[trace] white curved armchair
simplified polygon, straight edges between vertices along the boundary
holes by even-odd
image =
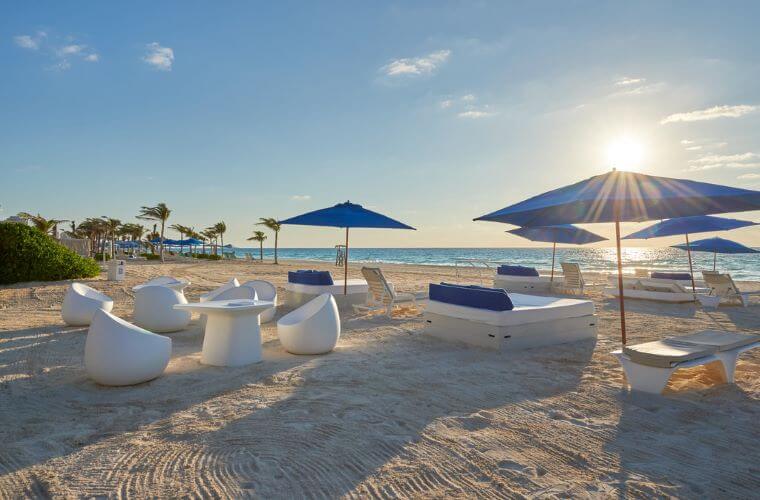
[[[86,285],[79,283],[71,283],[64,298],[61,312],[62,318],[67,325],[72,326],[85,326],[90,324],[95,313],[100,309],[110,312],[113,307],[113,300],[104,294]]]
[[[270,301],[274,303],[274,307],[266,310],[260,316],[260,322],[264,323],[272,321],[275,317],[277,304],[277,289],[272,283],[262,280],[249,280],[240,286],[253,288],[256,292],[258,300]]]
[[[170,332],[182,330],[187,327],[191,318],[191,312],[173,309],[174,304],[187,304],[185,296],[180,292],[164,286],[145,286],[136,291],[134,306],[134,321],[139,326],[153,332]]]
[[[86,370],[90,378],[99,384],[114,386],[133,385],[153,379],[162,374],[170,359],[172,342],[168,337],[157,335],[129,323],[103,310],[97,310],[94,316],[86,338],[84,362]]]
[[[182,293],[185,287],[186,287],[191,283],[185,279],[179,279],[168,276],[160,276],[132,288],[133,291],[136,292],[145,287],[152,286],[162,286],[170,288]]]
[[[237,278],[233,278],[228,281],[224,284],[216,289],[201,295],[199,301],[204,302],[215,300],[222,300],[217,298],[221,294],[229,290],[240,286]]]
[[[301,307],[282,317],[277,323],[277,329],[280,342],[287,351],[294,354],[319,354],[329,352],[335,347],[340,336],[340,319],[338,309],[334,297],[330,294],[322,294]]]

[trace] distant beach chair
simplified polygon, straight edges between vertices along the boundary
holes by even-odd
[[[722,301],[737,302],[746,307],[749,305],[749,296],[760,294],[760,291],[752,292],[741,292],[733,280],[730,274],[722,274],[718,272],[710,271],[703,271],[703,277],[706,285],[709,289],[708,295],[698,295],[697,297],[704,307],[713,307],[717,308]]]
[[[650,270],[643,268],[635,268],[634,272],[634,276],[637,278],[649,278],[650,274]]]
[[[223,258],[231,260],[233,260],[237,259],[236,255],[234,251],[230,252],[223,252]]]
[[[250,261],[255,260],[250,252],[246,252],[244,253],[245,259],[246,261]]]
[[[640,299],[671,303],[683,303],[695,301],[695,295],[692,291],[690,286],[686,288],[682,285],[676,282],[665,282],[661,280],[657,280],[643,278],[639,279],[628,279],[624,280],[624,294],[625,298]],[[619,291],[617,284],[604,289],[605,294],[614,297],[619,297]],[[699,289],[703,292],[707,289]]]
[[[569,292],[581,294],[584,294],[585,283],[579,263],[572,263],[560,262],[563,272],[563,281],[554,284],[554,288],[555,288],[563,292]]]
[[[717,361],[722,364],[724,381],[733,384],[737,358],[743,352],[760,346],[760,335],[750,335],[732,332],[706,330],[698,333],[625,347],[612,353],[622,365],[628,382],[632,389],[649,393],[660,394],[666,386],[671,374],[678,369],[704,365]]]
[[[417,307],[417,301],[426,298],[427,294],[397,293],[392,285],[385,278],[380,268],[374,267],[362,267],[361,271],[368,284],[367,301],[365,305],[357,304],[352,307],[357,312],[367,312],[381,310],[385,310],[386,316],[391,317],[393,308],[396,304],[411,302],[414,307]]]

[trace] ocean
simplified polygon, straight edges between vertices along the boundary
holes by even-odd
[[[528,266],[549,270],[551,264],[552,248],[350,248],[350,261],[377,264],[387,263],[452,266],[457,265],[470,265],[464,259]],[[635,268],[646,268],[654,270],[669,270],[688,271],[687,252],[671,248],[647,248],[623,247],[623,270],[630,272]],[[594,272],[614,272],[616,268],[616,252],[614,248],[557,248],[557,268],[560,261],[580,262],[584,270]],[[719,255],[717,257],[717,270],[731,273],[736,280],[760,280],[760,254]],[[335,262],[335,248],[279,248],[278,258],[329,262]],[[697,277],[702,269],[713,270],[713,254],[692,252],[693,262]],[[250,252],[257,259],[259,255],[259,248],[235,248],[236,257],[243,258],[246,252]],[[272,249],[264,249],[264,259],[272,259],[274,253]]]

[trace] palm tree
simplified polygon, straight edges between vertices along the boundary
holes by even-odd
[[[175,224],[169,227],[169,229],[172,229],[180,233],[180,240],[183,240],[185,236],[190,237],[192,232],[193,232],[192,228],[179,224]],[[180,253],[181,255],[184,246],[180,243]]]
[[[249,238],[247,238],[247,241],[258,241],[260,244],[260,261],[263,261],[263,243],[264,241],[267,237],[264,233],[263,231],[254,231],[253,235]]]
[[[216,255],[216,247],[211,243],[216,239],[217,235],[216,231],[215,231],[214,227],[210,227],[201,232],[202,236],[207,239],[208,239],[209,243],[212,247],[212,252]],[[205,239],[204,240],[204,244],[203,251],[205,255]]]
[[[256,225],[262,225],[275,232],[274,258],[274,263],[278,265],[278,258],[277,254],[278,248],[278,234],[281,228],[281,223],[274,218],[260,218],[260,222]]]
[[[49,219],[49,220],[43,217],[39,214],[35,215],[25,212],[21,212],[16,215],[26,221],[31,221],[35,228],[46,234],[52,234],[52,236],[57,237],[57,224],[64,222],[68,220]]]
[[[107,236],[110,232],[111,237],[110,252],[110,256],[113,260],[114,254],[114,241],[116,237],[116,233],[119,228],[121,224],[120,220],[107,217],[103,217],[103,225],[106,231]]]
[[[223,236],[227,229],[226,224],[223,222],[225,221],[221,221],[219,222],[213,226],[214,230],[221,240],[222,254],[224,253],[224,241]]]
[[[159,221],[161,225],[160,238],[160,257],[162,262],[164,262],[164,236],[165,224],[171,214],[171,210],[167,207],[165,203],[159,203],[156,207],[150,207],[144,206],[140,208],[140,213],[137,217],[138,219]]]

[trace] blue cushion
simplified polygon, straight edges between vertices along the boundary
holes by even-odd
[[[497,269],[497,274],[501,275],[522,276],[533,276],[538,277],[539,275],[538,271],[532,267],[519,266],[505,265],[500,265]]]
[[[444,283],[438,284],[429,284],[429,299],[451,304],[496,311],[513,310],[513,305],[507,293],[504,289],[487,288],[476,286],[468,286]]]
[[[329,271],[305,270],[298,270],[294,272],[289,270],[288,274],[288,283],[310,285],[333,285],[334,283],[331,275]]]
[[[692,278],[691,274],[683,272],[651,272],[651,278],[655,278],[664,279],[684,281],[691,280]]]

